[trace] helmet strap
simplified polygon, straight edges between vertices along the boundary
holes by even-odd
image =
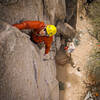
[[[44,29],[45,33],[45,36],[49,37],[49,35],[47,33],[46,28]]]

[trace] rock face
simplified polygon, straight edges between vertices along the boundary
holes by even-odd
[[[16,29],[12,27],[1,21],[0,20],[1,25],[0,23],[0,61],[0,100],[58,100],[58,83],[55,77],[56,77],[55,63],[53,61],[49,60],[49,64],[48,62],[43,62],[42,56],[39,55],[40,51],[35,49],[39,49],[33,44],[32,44],[28,36]]]
[[[76,22],[77,20],[76,21],[77,17],[77,1],[79,0],[75,0],[69,1],[71,0],[66,0],[66,22],[72,26],[72,27],[76,28]]]
[[[65,36],[65,38],[64,39],[73,37],[75,34],[75,30],[71,27],[75,28],[76,24],[76,17],[77,13],[72,10],[76,10],[77,4],[73,2],[69,2],[69,0],[0,0],[0,19],[3,21],[0,21],[0,100],[59,100],[59,94],[58,83],[56,79],[56,66],[54,58],[56,51],[57,47],[54,40],[51,50],[49,54],[49,59],[45,58],[44,59],[43,53],[44,55],[44,48],[40,51],[37,46],[31,42],[29,36],[10,26],[9,24],[13,25],[11,24],[19,23],[25,20],[36,20],[43,21],[47,24],[53,24],[57,26],[58,30],[58,35],[61,34]],[[73,8],[69,10],[67,5],[68,5]],[[73,13],[69,15],[68,11]],[[58,43],[58,47],[60,48],[60,46]],[[60,43],[60,38],[59,41],[56,41]],[[65,23],[68,22],[69,24]],[[74,24],[71,23],[74,22]],[[63,27],[64,24],[64,29]]]
[[[73,27],[66,23],[60,22],[57,24],[57,28],[59,33],[57,34],[61,33],[64,37],[68,39],[68,38],[72,38],[70,39],[74,38],[74,37],[76,33],[76,31]]]
[[[74,1],[70,2],[69,0],[41,0],[36,1],[38,0],[0,0],[0,19],[1,19],[11,24],[19,23],[20,21],[27,20],[38,20],[43,21],[48,24],[52,23],[50,24],[56,24],[60,21],[64,22],[66,19],[68,23],[69,22],[71,21],[68,21],[74,18],[73,22],[77,20],[76,19],[77,15],[76,11],[77,9],[77,0],[76,2]],[[74,26],[76,25],[76,22],[71,24],[69,25]],[[72,18],[73,14],[75,17]]]

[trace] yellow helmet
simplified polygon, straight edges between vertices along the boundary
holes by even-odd
[[[55,35],[57,31],[56,27],[53,25],[47,25],[46,30],[48,35],[51,36]]]

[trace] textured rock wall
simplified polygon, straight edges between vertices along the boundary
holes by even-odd
[[[51,60],[47,61],[44,62],[42,56],[40,56],[40,53],[38,48],[33,44],[32,43],[27,35],[12,27],[1,21],[0,22],[0,63],[0,100],[58,100],[59,93],[58,90],[58,83],[56,79],[56,72],[55,65],[54,61]]]
[[[46,22],[47,23],[57,24],[58,21],[66,22],[67,21],[68,23],[71,22],[73,23],[70,25],[75,26],[76,24],[76,20],[77,12],[76,14],[77,8],[77,0],[75,1],[70,2],[69,0],[40,0],[36,1],[38,0],[0,0],[0,19],[1,19],[11,24],[18,23],[21,21],[26,20],[41,20]],[[73,18],[71,17],[74,16]],[[69,20],[74,20],[72,21]]]
[[[58,81],[57,83],[56,76],[56,67],[54,57],[56,53],[56,46],[60,47],[60,45],[55,45],[55,42],[53,42],[53,45],[50,53],[49,54],[48,59],[43,56],[44,52],[44,48],[40,51],[38,47],[30,41],[29,36],[22,33],[16,29],[11,27],[9,24],[13,24],[18,23],[25,20],[38,20],[43,21],[47,24],[54,24],[57,26],[58,30],[58,34],[60,33],[64,35],[67,39],[67,37],[71,37],[75,35],[75,31],[70,25],[74,26],[74,29],[76,24],[76,23],[68,25],[65,23],[67,19],[65,18],[72,19],[76,22],[76,12],[75,12],[70,15],[74,14],[74,19],[70,17],[67,11],[66,6],[69,1],[67,0],[0,0],[0,19],[3,21],[0,21],[0,72],[0,100],[59,100]],[[74,7],[73,2],[70,2],[70,6],[73,8]],[[59,42],[60,44],[60,38],[57,42],[56,40],[57,44]],[[74,9],[70,9],[71,12]],[[8,23],[7,25],[4,22]],[[63,27],[64,24],[64,29]]]
[[[66,22],[72,26],[72,27],[76,28],[76,24],[77,20],[76,21],[77,17],[77,1],[79,0],[75,0],[69,1],[71,0],[66,0]]]
[[[52,22],[50,23],[55,23],[55,22],[57,19],[57,17],[60,21],[60,19],[63,20],[65,19],[66,12],[65,7],[65,0],[40,0],[36,1],[38,0],[18,0],[18,2],[15,1],[15,4],[13,3],[12,5],[11,1],[13,1],[14,2],[13,0],[0,0],[1,1],[0,10],[1,13],[0,14],[1,19],[11,24],[13,24],[24,19],[25,20],[43,20],[47,23]]]

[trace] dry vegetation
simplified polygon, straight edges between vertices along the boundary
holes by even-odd
[[[98,40],[99,43],[100,41],[100,0],[94,0],[93,3],[91,3],[88,7],[88,16],[91,20],[91,22],[94,28],[94,31],[92,35]],[[100,79],[99,77],[98,79],[99,76],[97,75],[100,75],[100,69],[99,71],[100,67],[100,46],[97,46],[96,44],[96,48],[94,50],[93,54],[91,56],[88,64],[90,64],[88,66],[91,71],[91,72],[93,75],[96,81],[99,81]]]
[[[87,68],[87,75],[88,79],[91,84],[89,85],[93,88],[93,92],[95,89],[95,93],[96,93],[100,94],[100,46],[97,46],[100,45],[100,0],[94,0],[90,5],[86,5],[85,7],[87,16],[91,21],[91,25],[92,24],[94,29],[93,29],[94,31],[89,33],[91,34],[91,35],[95,37],[98,41],[98,44],[96,44],[96,46],[93,51],[90,57],[89,58],[86,68]],[[95,99],[98,100],[100,99]]]
[[[91,23],[92,23],[94,27],[94,31],[93,34],[100,43],[100,0],[95,0],[89,5],[87,11],[88,9],[88,13],[87,13],[90,19],[91,19]]]

